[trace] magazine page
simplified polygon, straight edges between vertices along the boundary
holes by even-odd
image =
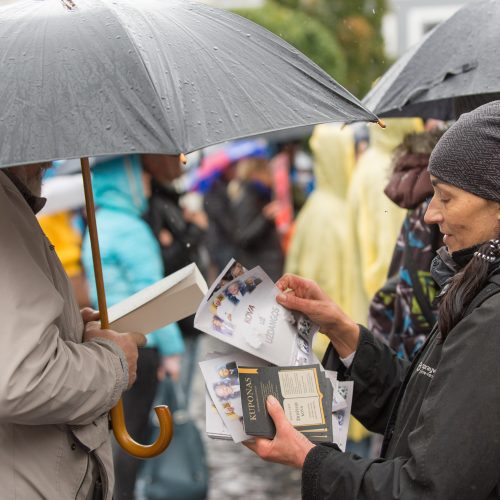
[[[345,400],[347,404],[343,410],[333,412],[332,416],[334,420],[338,429],[338,433],[333,432],[333,442],[337,444],[342,451],[345,451],[347,442],[347,437],[351,412],[354,381],[339,381],[338,384],[339,392]]]
[[[239,351],[235,351],[216,358],[207,359],[199,363],[205,382],[207,390],[214,405],[227,430],[235,442],[240,442],[250,438],[244,431],[241,395],[238,373],[238,365],[245,364],[254,364],[257,366],[264,366],[264,362],[246,353]]]
[[[232,259],[211,287],[197,310],[194,322],[196,328],[244,351],[279,366],[315,364],[317,360],[312,351],[312,338],[319,328],[305,316],[288,310],[276,302],[276,296],[281,292],[260,266],[248,271],[239,263]]]
[[[216,439],[221,439],[232,440],[231,435],[219,414],[215,405],[212,400],[207,388],[205,394],[205,404],[206,426],[206,432],[209,437]]]

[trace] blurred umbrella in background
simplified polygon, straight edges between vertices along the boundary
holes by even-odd
[[[203,156],[199,168],[196,172],[192,180],[191,189],[197,190],[204,193],[210,188],[212,182],[227,168],[241,159],[251,157],[268,157],[269,153],[266,140],[261,139],[254,140],[243,140],[231,142],[216,150]]]

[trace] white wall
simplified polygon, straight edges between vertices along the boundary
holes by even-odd
[[[448,18],[455,13],[458,9],[471,0],[389,0],[389,12],[383,21],[383,33],[386,46],[386,51],[389,56],[396,57],[400,55],[420,40],[427,31],[440,22]]]

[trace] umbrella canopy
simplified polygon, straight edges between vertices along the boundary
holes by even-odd
[[[257,134],[331,121],[377,121],[377,117],[362,106],[360,102],[305,56],[273,34],[245,19],[225,11],[184,0],[25,0],[0,9],[0,167],[62,159],[81,158],[87,211],[102,328],[109,326],[99,252],[88,157],[136,153],[180,154],[190,152],[215,143]],[[172,436],[172,420],[166,408],[156,408],[160,423],[160,435],[154,444],[144,447],[135,442],[126,431],[121,401],[111,412],[113,427],[118,442],[135,456],[144,458],[154,456],[164,450]]]
[[[0,167],[46,160],[136,152],[176,154],[190,152],[218,142],[270,131],[330,121],[378,120],[374,115],[362,107],[358,100],[300,52],[263,28],[237,15],[206,5],[183,0],[119,0],[43,0],[25,0],[0,9],[0,136],[3,142],[0,154]]]
[[[385,117],[402,117],[419,116],[424,118],[455,119],[463,112],[468,111],[484,103],[500,98],[500,58],[498,54],[500,43],[500,2],[496,0],[481,0],[469,3],[448,19],[440,24],[419,43],[402,56],[383,76],[363,100],[363,104],[380,116]]]

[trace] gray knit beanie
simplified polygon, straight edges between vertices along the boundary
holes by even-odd
[[[469,113],[462,114],[438,142],[431,155],[428,168],[430,173],[441,180],[485,199],[500,202],[500,101],[494,101],[477,108]]]

